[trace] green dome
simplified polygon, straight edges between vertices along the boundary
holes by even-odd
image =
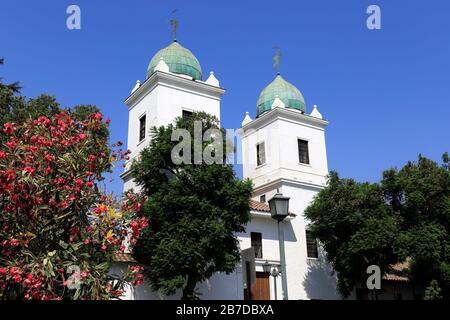
[[[173,73],[187,75],[192,77],[197,80],[202,80],[202,70],[199,62],[195,56],[193,55],[191,51],[181,46],[178,42],[174,41],[173,43],[166,47],[160,50],[154,55],[149,64],[147,71],[147,79],[154,73],[154,69],[162,57],[164,58],[164,62],[169,66],[169,71]]]
[[[259,97],[257,103],[257,117],[263,113],[270,110],[274,101],[276,96],[278,95],[285,105],[286,108],[296,109],[306,113],[306,106],[304,98],[301,92],[293,85],[285,80],[278,74],[274,80],[270,84],[264,88]]]

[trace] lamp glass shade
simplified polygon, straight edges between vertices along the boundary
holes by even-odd
[[[273,218],[280,221],[287,217],[288,216],[289,208],[289,197],[284,197],[281,193],[277,193],[276,195],[267,202],[269,202],[270,210],[272,218]]]
[[[264,264],[262,265],[264,273],[265,272],[271,272],[271,265],[269,264],[267,260],[266,260]]]

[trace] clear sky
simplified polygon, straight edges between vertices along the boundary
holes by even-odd
[[[421,1],[403,0],[341,0],[279,1],[147,0],[107,1],[95,0],[49,1],[2,1],[0,8],[0,57],[5,57],[6,65],[0,68],[0,75],[8,82],[19,80],[23,87],[23,94],[32,97],[45,92],[56,96],[61,105],[95,104],[112,120],[111,129],[112,140],[127,141],[127,109],[123,102],[138,79],[144,80],[148,63],[157,50],[171,43],[170,12],[178,8],[179,29],[177,38],[182,45],[190,49],[200,61],[205,75],[213,70],[226,90],[221,107],[221,122],[225,128],[239,128],[246,110],[255,117],[255,104],[260,92],[275,76],[272,66],[273,45],[282,47],[281,71],[285,79],[296,85],[305,97],[308,113],[316,103],[321,113],[330,121],[326,134],[329,168],[339,171],[342,176],[371,181],[379,180],[383,169],[402,166],[406,161],[416,159],[418,152],[439,161],[442,153],[450,150],[450,2],[446,0]],[[81,7],[81,30],[67,30],[66,25],[66,9],[72,3]],[[366,9],[371,3],[381,7],[381,30],[369,30],[366,26]],[[111,190],[121,193],[120,168],[116,168]]]

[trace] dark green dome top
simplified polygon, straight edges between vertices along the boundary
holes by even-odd
[[[169,71],[173,73],[187,75],[192,77],[196,80],[202,80],[202,70],[199,62],[195,56],[193,55],[191,51],[181,46],[178,42],[174,41],[173,43],[166,47],[160,50],[154,55],[149,64],[147,71],[147,79],[154,73],[154,69],[159,62],[161,57],[163,57],[165,62],[169,67]]]
[[[263,113],[270,110],[275,99],[277,95],[282,101],[285,105],[286,108],[296,109],[306,113],[306,106],[304,98],[302,94],[295,86],[283,79],[279,73],[275,78],[269,85],[264,88],[259,97],[257,103],[257,117]]]

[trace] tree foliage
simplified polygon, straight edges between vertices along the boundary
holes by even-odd
[[[112,151],[108,145],[107,125],[99,112],[87,113],[76,119],[71,112],[60,111],[54,98],[43,96],[27,100],[19,95],[16,86],[0,85],[1,122],[0,136],[0,299],[107,299],[120,296],[126,280],[135,284],[142,283],[141,267],[133,266],[125,276],[112,282],[108,274],[114,252],[120,250],[123,241],[129,234],[132,242],[147,225],[146,219],[138,216],[140,198],[130,193],[120,206],[111,196],[102,195],[96,186],[103,179],[102,173],[111,167],[114,162],[123,160],[129,154],[118,149]],[[88,111],[97,111],[95,107]]]
[[[338,274],[338,287],[343,296],[348,296],[356,284],[365,283],[367,266],[377,264],[383,272],[389,271],[390,265],[407,260],[411,263],[411,278],[415,283],[424,287],[430,286],[430,292],[436,291],[435,286],[443,290],[439,293],[444,297],[450,298],[450,179],[449,160],[446,152],[441,165],[420,155],[417,162],[408,162],[401,170],[391,169],[384,172],[382,180],[378,183],[359,183],[351,179],[341,179],[335,171],[330,174],[328,186],[318,194],[312,203],[305,211],[305,215],[311,222],[311,230],[324,246],[327,253],[327,258]]]
[[[166,127],[154,128],[151,145],[142,151],[139,160],[132,167],[134,177],[148,199],[144,204],[142,209],[149,221],[150,228],[139,237],[135,249],[135,258],[149,267],[148,277],[154,290],[160,290],[165,294],[174,294],[178,288],[183,289],[183,299],[197,299],[198,295],[195,290],[196,284],[206,280],[216,272],[232,272],[240,258],[236,232],[244,232],[244,226],[249,220],[249,200],[252,190],[250,181],[241,181],[237,179],[231,165],[227,164],[207,164],[203,161],[197,164],[174,164],[171,158],[171,151],[179,141],[172,141],[171,137],[174,129],[186,129],[194,136],[194,121],[201,123],[202,133],[211,128],[219,128],[217,118],[203,113],[194,113],[190,118],[178,118],[174,124]],[[226,145],[225,130],[221,130],[223,137],[223,145]],[[203,151],[210,143],[206,141],[202,143]],[[223,161],[226,156],[224,151]]]

